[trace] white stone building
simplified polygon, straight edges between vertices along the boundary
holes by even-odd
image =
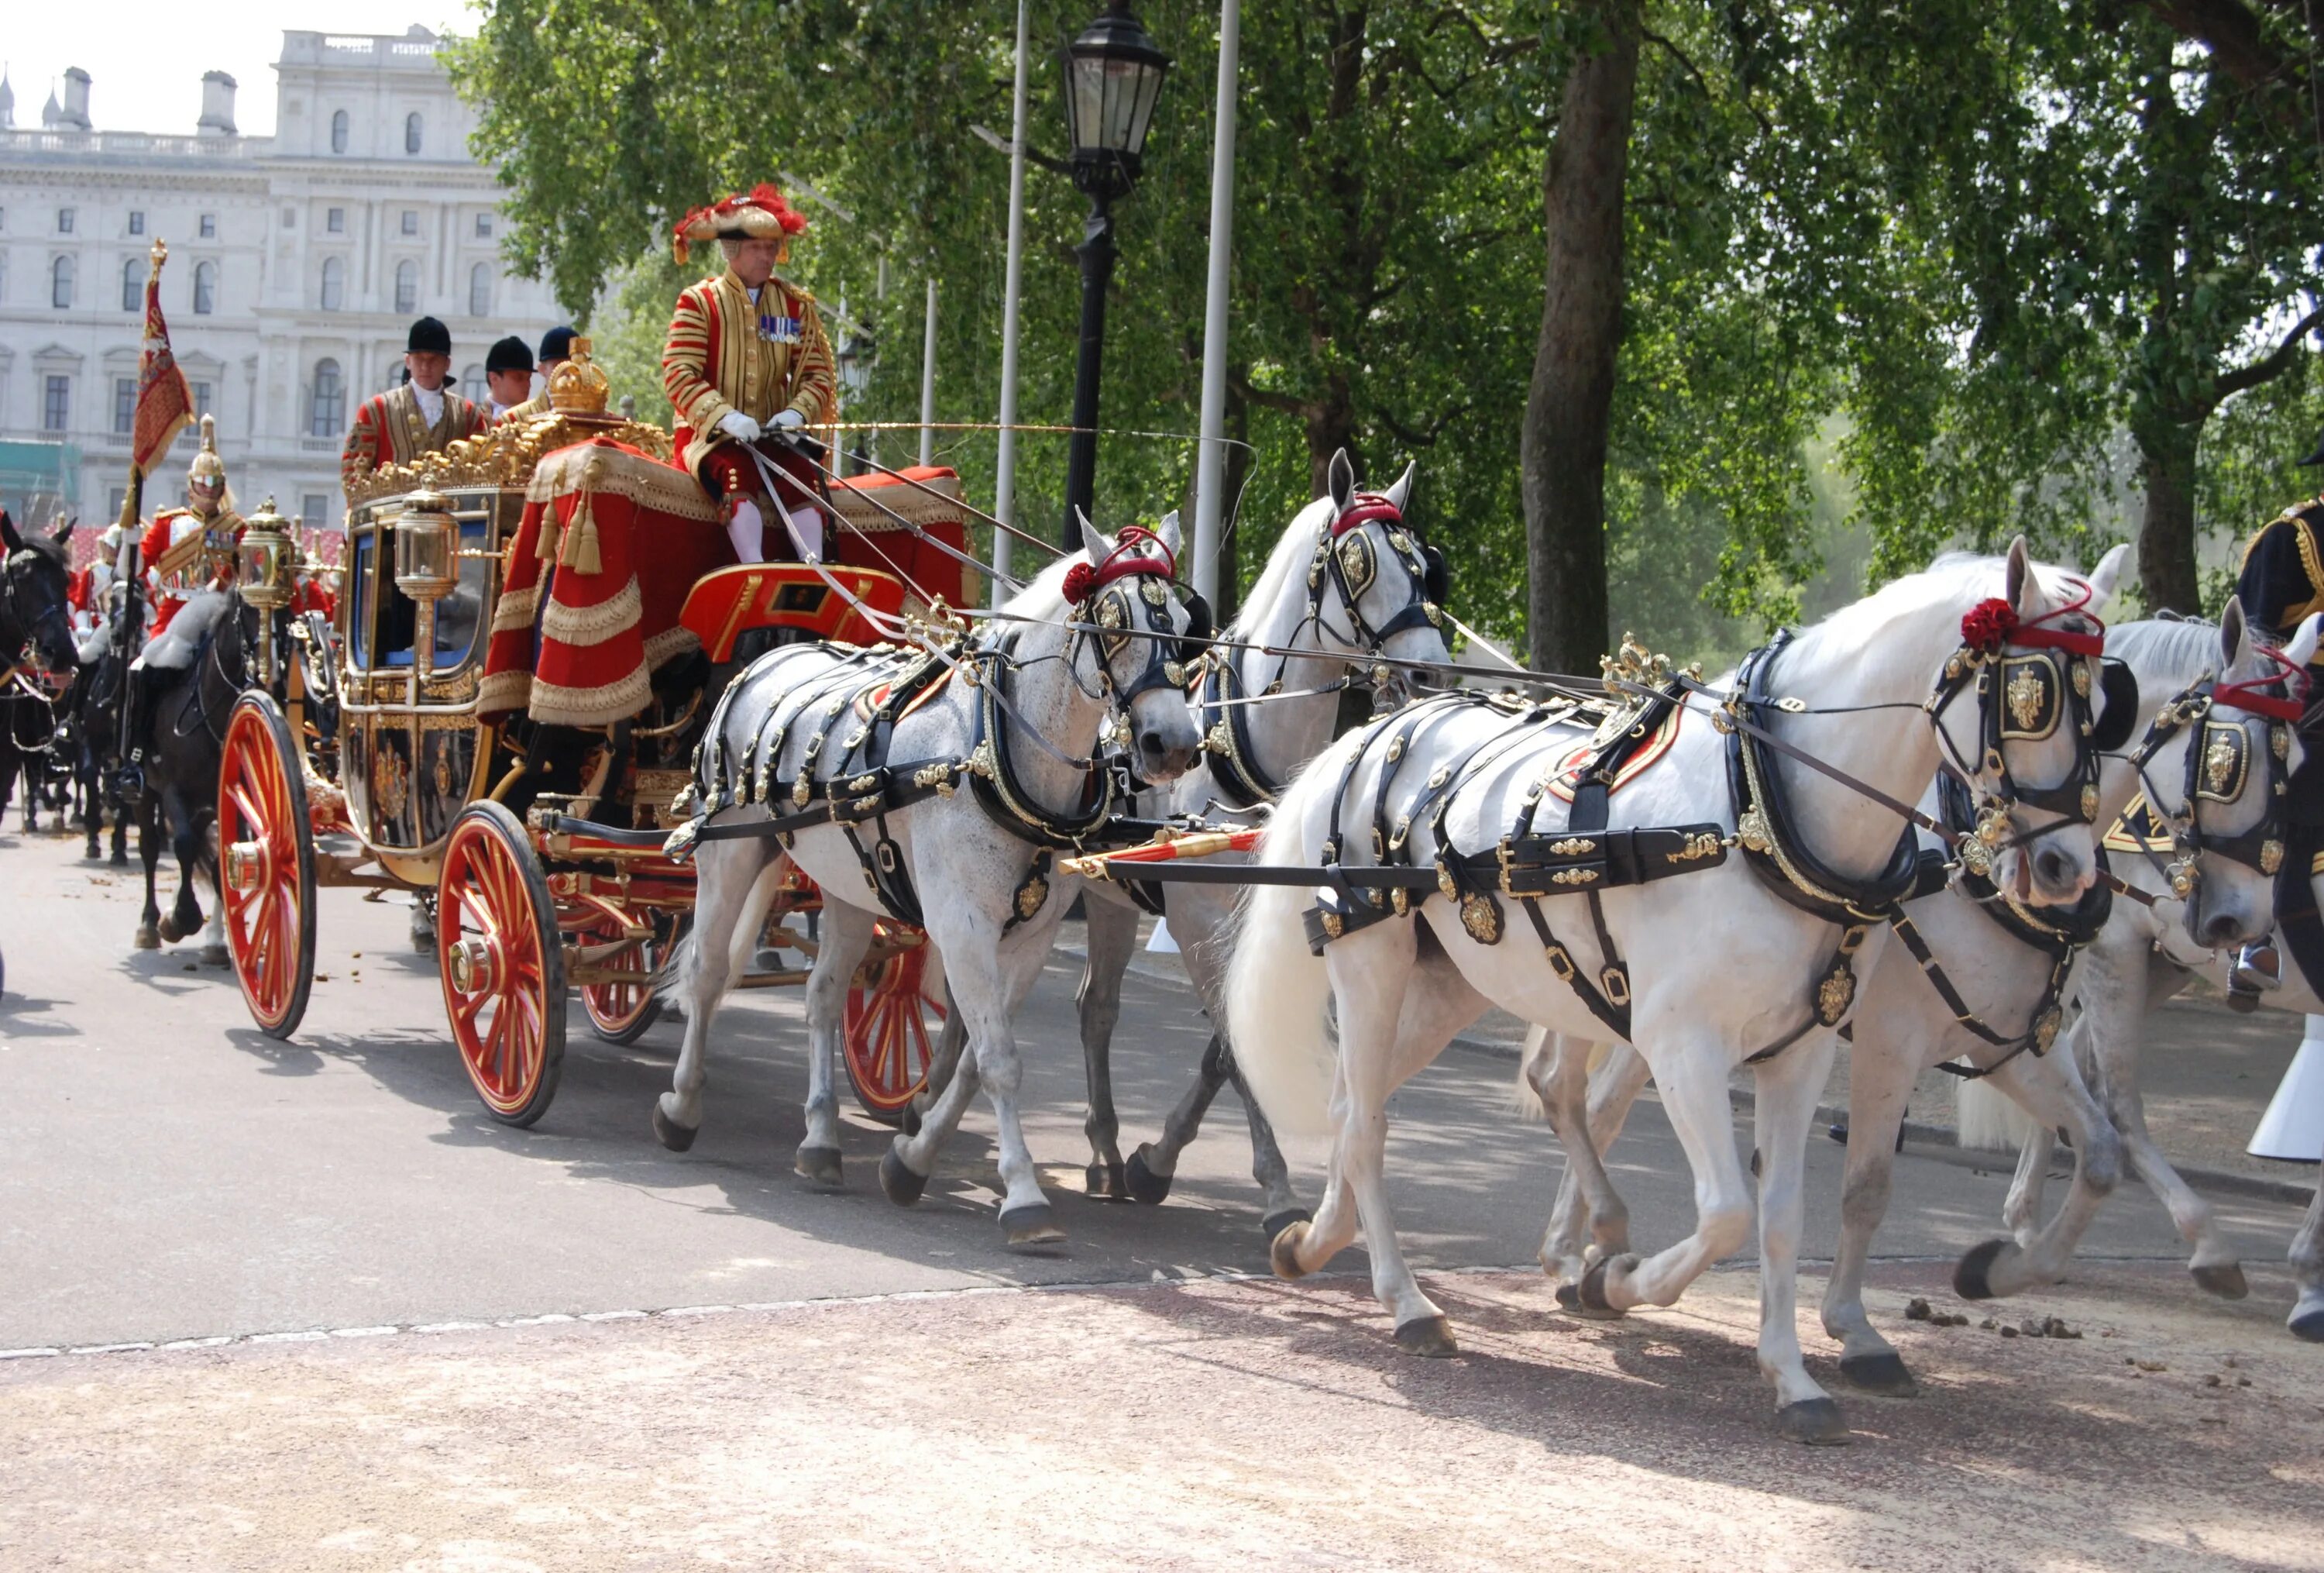
[[[0,497],[23,519],[39,519],[60,504],[89,525],[117,516],[124,487],[148,251],[156,236],[170,244],[161,297],[174,349],[199,407],[214,413],[231,484],[245,512],[268,495],[310,524],[338,523],[343,514],[337,457],[356,404],[398,380],[408,324],[422,313],[444,319],[453,335],[456,375],[480,401],[488,345],[512,332],[532,344],[561,318],[546,285],[503,273],[494,176],[467,152],[475,117],[453,90],[434,35],[417,26],[402,38],[286,32],[277,69],[277,134],[243,137],[235,128],[235,81],[220,71],[204,76],[203,113],[189,135],[94,130],[88,73],[69,69],[35,128],[15,126],[12,86],[0,83]],[[180,501],[178,474],[149,481],[146,509]],[[170,468],[196,445],[189,430]]]

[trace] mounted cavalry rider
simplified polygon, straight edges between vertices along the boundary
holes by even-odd
[[[2248,618],[2280,643],[2287,641],[2309,615],[2324,610],[2324,495],[2292,505],[2261,529],[2247,546],[2236,590]],[[2303,763],[2291,775],[2285,819],[2288,843],[2276,893],[2277,928],[2304,976],[2316,986],[2324,988],[2324,921],[2313,894],[2312,876],[2324,852],[2324,748],[2310,743]],[[2272,944],[2246,946],[2230,970],[2229,1003],[2250,1009],[2257,993],[2280,986],[2280,960]],[[2310,695],[2324,694],[2324,660],[2309,667]],[[2324,467],[2324,438],[2301,464]]]
[[[446,325],[430,316],[414,321],[409,332],[404,363],[409,381],[359,405],[345,443],[341,458],[343,484],[350,487],[374,471],[447,448],[452,442],[478,435],[489,423],[488,413],[448,388],[452,341]]]
[[[692,245],[715,238],[728,265],[723,273],[689,287],[680,295],[663,353],[664,387],[676,413],[679,458],[720,507],[740,561],[755,562],[794,555],[781,516],[786,511],[808,550],[821,553],[823,524],[821,466],[793,441],[807,428],[828,423],[835,412],[836,376],[832,349],[811,294],[773,273],[788,257],[788,239],[808,225],[770,183],[690,213],[675,227],[675,255],[683,265]]]
[[[152,732],[153,699],[158,688],[148,668],[182,666],[199,641],[200,630],[187,627],[173,640],[169,632],[187,607],[199,598],[218,599],[217,593],[234,582],[244,521],[234,507],[221,457],[216,448],[214,417],[201,417],[201,442],[188,472],[187,507],[161,511],[145,527],[138,544],[152,623],[142,653],[130,667],[124,773],[133,789],[140,778]]]

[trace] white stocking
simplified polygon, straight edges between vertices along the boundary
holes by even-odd
[[[761,514],[755,503],[748,498],[737,498],[732,517],[727,525],[728,532],[741,563],[754,564],[763,560],[763,526]]]
[[[824,528],[822,514],[818,508],[809,505],[793,505],[788,510],[796,538],[795,546],[801,551],[803,560],[822,560],[824,547]]]

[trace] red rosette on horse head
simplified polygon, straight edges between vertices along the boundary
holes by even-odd
[[[1114,550],[1100,563],[1077,562],[1066,570],[1061,588],[1069,605],[1081,605],[1107,585],[1123,578],[1143,576],[1175,578],[1175,557],[1157,535],[1141,526],[1130,525],[1119,533]]]
[[[808,219],[790,205],[773,183],[762,181],[748,191],[731,195],[717,202],[688,212],[673,228],[673,255],[681,266],[688,262],[692,245],[717,239],[777,238],[779,245],[777,262],[787,262],[788,238],[808,227]]]
[[[2032,619],[2022,619],[2007,600],[1996,597],[1980,601],[1961,617],[1961,640],[1966,648],[1989,655],[1998,653],[2005,645],[2060,649],[2079,656],[2098,656],[2104,650],[2104,626],[2098,617],[2087,609],[2094,596],[2090,585],[2076,581],[2080,593],[2071,602]],[[2076,617],[2091,627],[2067,626],[2065,620]]]

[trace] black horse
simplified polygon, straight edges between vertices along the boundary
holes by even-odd
[[[69,602],[70,524],[51,534],[21,534],[5,509],[0,509],[0,671],[9,674],[0,688],[0,810],[5,810],[19,775],[25,777],[25,827],[30,831],[45,787],[47,756],[54,743],[55,706],[35,683],[16,670],[27,659],[58,675],[71,672],[76,662]]]
[[[116,868],[127,866],[125,837],[131,813],[116,785],[121,708],[125,696],[126,662],[111,622],[126,609],[117,606],[108,609],[108,621],[94,658],[80,662],[63,707],[59,745],[63,762],[72,775],[80,818],[87,837],[85,856],[93,862],[106,856],[101,844],[108,807],[113,810],[110,864]]]

